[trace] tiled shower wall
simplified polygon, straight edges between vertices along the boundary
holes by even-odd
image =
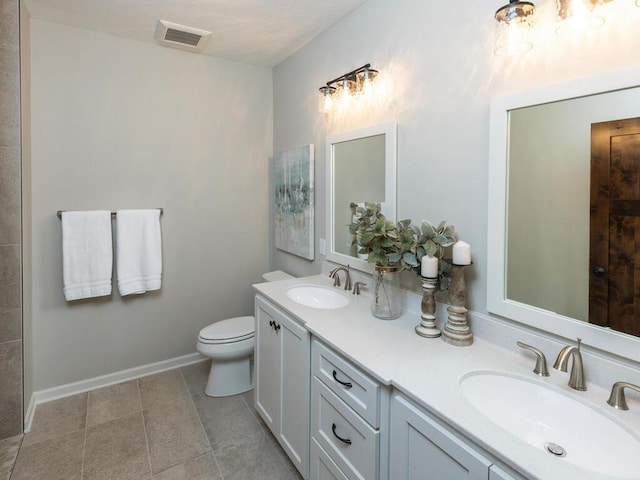
[[[20,120],[19,0],[0,0],[0,440],[22,433],[22,320],[21,279],[21,145]]]

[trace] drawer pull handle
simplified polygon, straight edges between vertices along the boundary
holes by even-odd
[[[273,328],[275,324],[275,321],[271,320],[269,321],[269,325]]]
[[[332,374],[335,381],[347,388],[352,388],[352,384],[349,382],[344,382],[338,379],[336,370],[333,370]]]
[[[281,329],[281,325],[276,323],[275,326],[275,330],[277,331]]]
[[[344,443],[348,445],[352,445],[352,441],[349,439],[343,438],[336,434],[336,425],[334,422],[332,425],[332,432],[337,439]]]

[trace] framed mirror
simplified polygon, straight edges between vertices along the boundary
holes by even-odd
[[[603,142],[600,132],[603,125],[613,132],[619,128],[620,121],[640,117],[640,68],[628,70],[494,99],[491,105],[490,143],[487,306],[490,312],[569,339],[582,338],[584,344],[640,362],[640,340],[630,328],[622,327],[601,318],[594,306],[605,303],[604,310],[616,311],[616,291],[603,300],[594,297],[597,289],[600,276],[610,283],[614,268],[599,270],[594,258],[594,246],[603,238],[607,237],[607,245],[612,245],[621,228],[613,216],[598,225],[592,222],[605,208],[599,192],[616,189],[614,183],[640,183],[640,154],[613,152],[614,140],[604,139],[607,150],[607,188],[603,188],[601,174],[595,168],[602,163],[598,142]],[[640,246],[629,245],[622,262],[627,270],[640,272]],[[626,136],[625,142],[640,145],[640,134]],[[613,262],[618,252],[611,252],[604,255]],[[637,235],[640,239],[640,219]]]
[[[327,259],[331,261],[363,271],[371,273],[374,267],[358,254],[355,247],[351,245],[351,236],[348,231],[357,205],[368,201],[380,203],[384,215],[392,221],[396,221],[396,124],[391,122],[354,131],[328,135],[327,143]]]

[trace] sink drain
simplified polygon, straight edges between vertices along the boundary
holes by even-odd
[[[559,457],[563,457],[566,456],[566,452],[564,448],[563,447],[559,445],[554,443],[549,442],[545,444],[545,446],[546,450],[550,453],[554,455]]]

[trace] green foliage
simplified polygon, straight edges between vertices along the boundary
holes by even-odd
[[[443,221],[437,227],[426,221],[422,222],[420,226],[412,225],[410,219],[402,220],[395,224],[387,219],[381,212],[379,204],[367,202],[364,207],[357,207],[355,221],[348,227],[352,238],[352,245],[357,245],[358,253],[368,255],[368,262],[383,266],[397,266],[404,270],[412,269],[420,275],[420,261],[424,255],[439,257],[439,269],[440,289],[448,288],[450,277],[450,267],[442,259],[446,248],[456,242],[455,228]]]
[[[398,252],[400,241],[395,224],[387,219],[380,211],[379,205],[374,203],[366,203],[365,208],[358,207],[356,214],[357,220],[348,227],[353,238],[352,245],[358,245],[358,252],[362,254],[368,254],[368,261],[382,266],[393,265],[397,263],[395,259]]]
[[[423,221],[420,227],[413,226],[416,237],[416,243],[418,250],[417,254],[421,257],[425,255],[435,256],[441,259],[445,248],[452,245],[456,242],[455,227],[448,225],[443,221],[436,227],[427,221]]]

